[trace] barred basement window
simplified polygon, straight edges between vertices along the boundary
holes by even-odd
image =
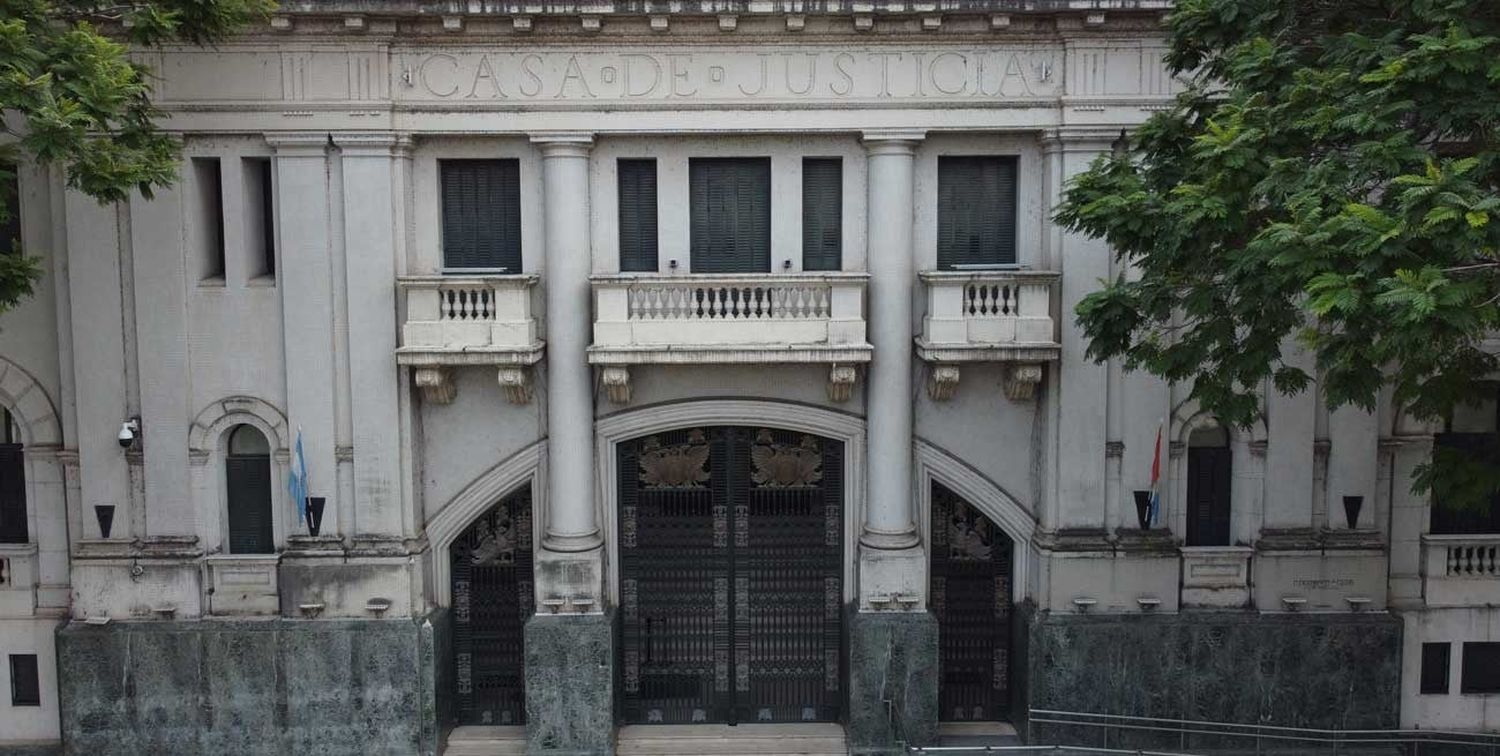
[[[0,543],[27,543],[29,539],[23,447],[20,442],[19,429],[9,410],[3,410],[3,436],[0,445]]]
[[[221,164],[218,158],[196,157],[191,159],[196,201],[195,215],[200,261],[199,279],[204,280],[215,280],[222,282],[225,276],[225,250],[224,217]]]
[[[442,212],[442,246],[445,269],[520,274],[522,261],[519,177],[519,161],[515,159],[492,159],[488,160],[444,160],[439,162]]]
[[[938,159],[938,267],[945,270],[978,269],[1016,264],[1017,158],[1004,156],[945,156]]]
[[[274,277],[276,273],[276,238],[272,164],[270,158],[245,158],[242,163],[245,189],[245,221],[246,249],[251,277]]]
[[[809,271],[836,271],[841,269],[842,225],[842,162],[840,158],[805,158],[803,162],[802,182],[803,238],[803,269]]]
[[[618,182],[618,207],[620,271],[625,272],[654,272],[658,270],[657,179],[656,161],[652,159],[622,159],[617,162]]]
[[[9,667],[11,683],[11,705],[18,707],[36,707],[41,705],[38,658],[35,654],[9,654]]]
[[[771,231],[770,198],[770,158],[693,158],[689,160],[690,176],[690,239],[691,271],[695,273],[764,273],[770,271],[770,235]]]
[[[1422,650],[1419,694],[1449,694],[1449,679],[1451,643],[1444,642],[1440,643],[1422,643]]]
[[[226,481],[228,501],[229,554],[258,554],[273,553],[275,549],[272,514],[270,451],[266,437],[255,427],[248,425],[238,425],[230,431],[226,459]]]
[[[1489,694],[1500,693],[1500,642],[1465,642],[1463,647],[1461,694]]]

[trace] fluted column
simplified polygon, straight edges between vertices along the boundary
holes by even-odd
[[[868,156],[868,244],[870,339],[874,348],[867,387],[868,455],[865,517],[861,537],[861,606],[865,608],[920,608],[925,584],[918,533],[913,516],[913,305],[914,257],[912,252],[914,156],[922,131],[867,132],[863,137]]]

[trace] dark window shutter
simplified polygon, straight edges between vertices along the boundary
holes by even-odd
[[[962,266],[1012,264],[1016,262],[1017,158],[1002,156],[965,156],[961,157],[940,157],[938,163],[938,268],[950,270]]]
[[[770,272],[770,160],[766,158],[695,158],[690,160],[691,248],[691,271],[696,273]]]
[[[1190,447],[1188,451],[1187,512],[1187,540],[1189,546],[1215,546],[1230,545],[1231,487],[1231,450],[1226,447]]]
[[[2,444],[0,448],[0,543],[28,543],[28,529],[24,461],[22,446],[18,444]]]
[[[1500,693],[1500,642],[1467,642],[1463,644],[1462,674],[1460,694],[1487,694]]]
[[[1451,643],[1422,643],[1419,694],[1447,694],[1449,690],[1449,679]]]
[[[512,273],[521,273],[521,241],[519,163],[514,159],[498,160],[440,160],[444,267],[455,269],[484,269]]]
[[[619,236],[620,270],[626,272],[654,272],[658,270],[657,183],[656,161],[651,159],[618,160]]]
[[[803,269],[810,271],[836,271],[841,269],[842,225],[842,161],[838,158],[808,158],[803,161],[802,183],[803,239]]]
[[[0,254],[14,254],[21,249],[21,215],[19,178],[16,165],[8,163],[0,164],[0,181],[4,182],[0,188],[5,206],[5,217],[3,223],[0,223]]]
[[[9,654],[9,667],[11,682],[11,706],[41,706],[38,658],[36,654]]]
[[[263,246],[262,250],[263,260],[262,267],[264,275],[274,276],[276,272],[276,237],[274,197],[274,179],[271,159],[255,160],[255,168],[259,171],[260,206]]]
[[[228,492],[229,552],[233,554],[262,554],[275,552],[271,502],[271,474],[269,457],[265,455],[229,455],[226,460],[226,480]]]

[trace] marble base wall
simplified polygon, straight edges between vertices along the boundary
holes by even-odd
[[[57,647],[64,753],[108,756],[165,753],[183,756],[235,753],[249,756],[315,753],[333,756],[375,754],[436,756],[440,734],[436,713],[436,631],[430,620],[269,620],[116,622],[100,627],[71,622],[58,630]]]
[[[608,756],[614,752],[616,665],[614,615],[536,615],[525,626],[525,669],[528,754]]]
[[[1400,621],[1386,614],[1296,614],[1262,615],[1244,611],[1170,615],[1096,616],[1037,613],[1030,622],[1027,653],[1029,706],[1036,709],[1325,729],[1385,729],[1399,726],[1402,627]],[[1253,743],[1182,743],[1177,734],[1134,734],[1111,729],[1109,748],[1253,747]],[[1030,742],[1104,746],[1104,729],[1037,724],[1034,717],[1030,729]]]
[[[889,748],[902,741],[910,745],[931,745],[936,743],[938,664],[938,632],[936,620],[929,613],[889,612],[861,612],[850,610],[847,616],[848,636],[848,712],[847,735],[850,747],[862,749]]]

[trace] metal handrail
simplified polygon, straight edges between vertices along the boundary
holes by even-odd
[[[1032,709],[1028,721],[1028,739],[1033,724],[1047,724],[1198,735],[1257,738],[1257,751],[1261,740],[1298,741],[1333,745],[1354,744],[1384,744],[1431,743],[1487,747],[1493,752],[1500,750],[1500,733],[1493,733],[1416,729],[1398,729],[1384,730],[1360,729],[1340,730],[1178,719]]]

